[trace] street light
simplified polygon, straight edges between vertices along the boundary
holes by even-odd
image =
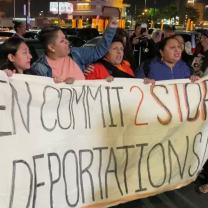
[[[147,2],[146,1],[148,0],[145,0],[145,10],[146,8],[146,4]]]
[[[43,10],[42,9],[39,13],[39,16],[43,16]]]

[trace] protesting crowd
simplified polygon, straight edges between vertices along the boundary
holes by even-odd
[[[162,31],[158,29],[150,35],[146,23],[136,24],[134,32],[130,35],[124,30],[117,27],[118,23],[116,18],[112,18],[101,39],[97,45],[93,47],[70,47],[69,43],[61,29],[57,26],[48,26],[42,29],[39,33],[39,39],[44,49],[44,54],[31,64],[32,56],[23,36],[26,30],[25,24],[16,24],[14,28],[16,32],[14,36],[6,40],[1,46],[0,50],[4,57],[5,61],[0,67],[10,77],[15,73],[49,77],[53,78],[55,83],[59,83],[63,82],[69,84],[76,82],[76,80],[91,80],[104,79],[110,83],[115,78],[136,78],[143,79],[145,84],[154,84],[158,81],[162,80],[183,79],[190,79],[193,83],[208,73],[208,30],[203,31],[194,52],[190,50],[190,45],[186,43],[181,35],[175,34],[174,28],[166,28]],[[201,182],[202,186],[199,187],[199,192],[208,193],[208,164],[206,163],[198,178]]]

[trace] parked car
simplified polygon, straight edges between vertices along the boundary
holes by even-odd
[[[40,31],[28,31],[24,34],[24,38],[29,39],[38,39],[38,32]]]
[[[68,39],[70,47],[81,47],[84,43],[85,45],[86,41],[82,39],[81,38],[76,36],[77,35],[66,35],[67,40]]]
[[[99,33],[97,29],[93,28],[84,28],[80,29],[76,28],[62,28],[62,32],[63,31],[65,35],[73,35],[78,37],[82,39],[83,40],[87,41],[95,37],[99,36]]]
[[[98,36],[96,37],[95,37],[87,41],[86,42],[82,47],[92,47],[99,43],[100,40],[101,42],[102,36]]]
[[[11,30],[13,31],[0,31],[0,39],[4,40],[11,37],[15,34],[15,31]],[[38,31],[39,30],[35,31],[30,30],[32,31],[27,31],[24,36],[24,38],[31,39],[38,39]]]
[[[15,31],[0,31],[0,37],[12,37],[15,33]]]
[[[13,36],[15,33],[14,31],[0,31],[0,45],[2,43],[7,39]]]
[[[7,39],[11,37],[15,34],[15,31],[0,31],[0,42],[2,42]],[[27,31],[24,36],[24,38],[29,39],[37,39],[38,37],[38,32],[36,31],[37,32],[33,31]]]

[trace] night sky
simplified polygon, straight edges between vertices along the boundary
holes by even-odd
[[[154,5],[157,7],[163,7],[171,4],[175,4],[175,0],[146,0],[146,3],[147,7],[154,7]],[[136,5],[135,4],[144,8],[145,2],[145,0],[126,0],[124,1],[132,5]],[[198,0],[198,2],[203,2],[208,3],[208,0]]]
[[[176,1],[172,0],[146,0],[146,6],[149,7],[154,7],[154,4],[158,7],[167,5],[171,3],[173,3]],[[140,1],[136,0],[125,0],[126,2],[132,5],[136,5],[135,4],[139,6],[144,7],[145,3],[145,0],[138,0]]]
[[[49,10],[49,4],[50,0],[35,0],[31,0],[31,16],[36,16],[42,9],[45,13],[46,12]],[[175,3],[175,0],[146,0],[146,3],[147,7],[162,7]],[[16,16],[23,16],[23,5],[25,4],[26,0],[16,0]],[[125,2],[137,7],[138,8],[144,8],[145,0],[124,0]],[[5,8],[5,10],[9,16],[13,16],[13,0],[4,0],[5,1],[10,2],[8,5],[9,9]],[[208,3],[208,0],[202,0],[200,1]],[[62,1],[68,1],[66,0],[59,0]],[[3,1],[3,0],[0,0],[0,2]],[[54,0],[51,0],[52,1]]]

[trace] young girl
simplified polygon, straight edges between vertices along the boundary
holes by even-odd
[[[8,39],[2,44],[1,48],[3,55],[5,59],[5,64],[2,65],[1,68],[2,69],[10,76],[11,75],[14,73],[27,74],[35,74],[30,71],[31,64],[30,64],[32,57],[28,47],[24,41],[23,39],[17,37],[13,37]]]

